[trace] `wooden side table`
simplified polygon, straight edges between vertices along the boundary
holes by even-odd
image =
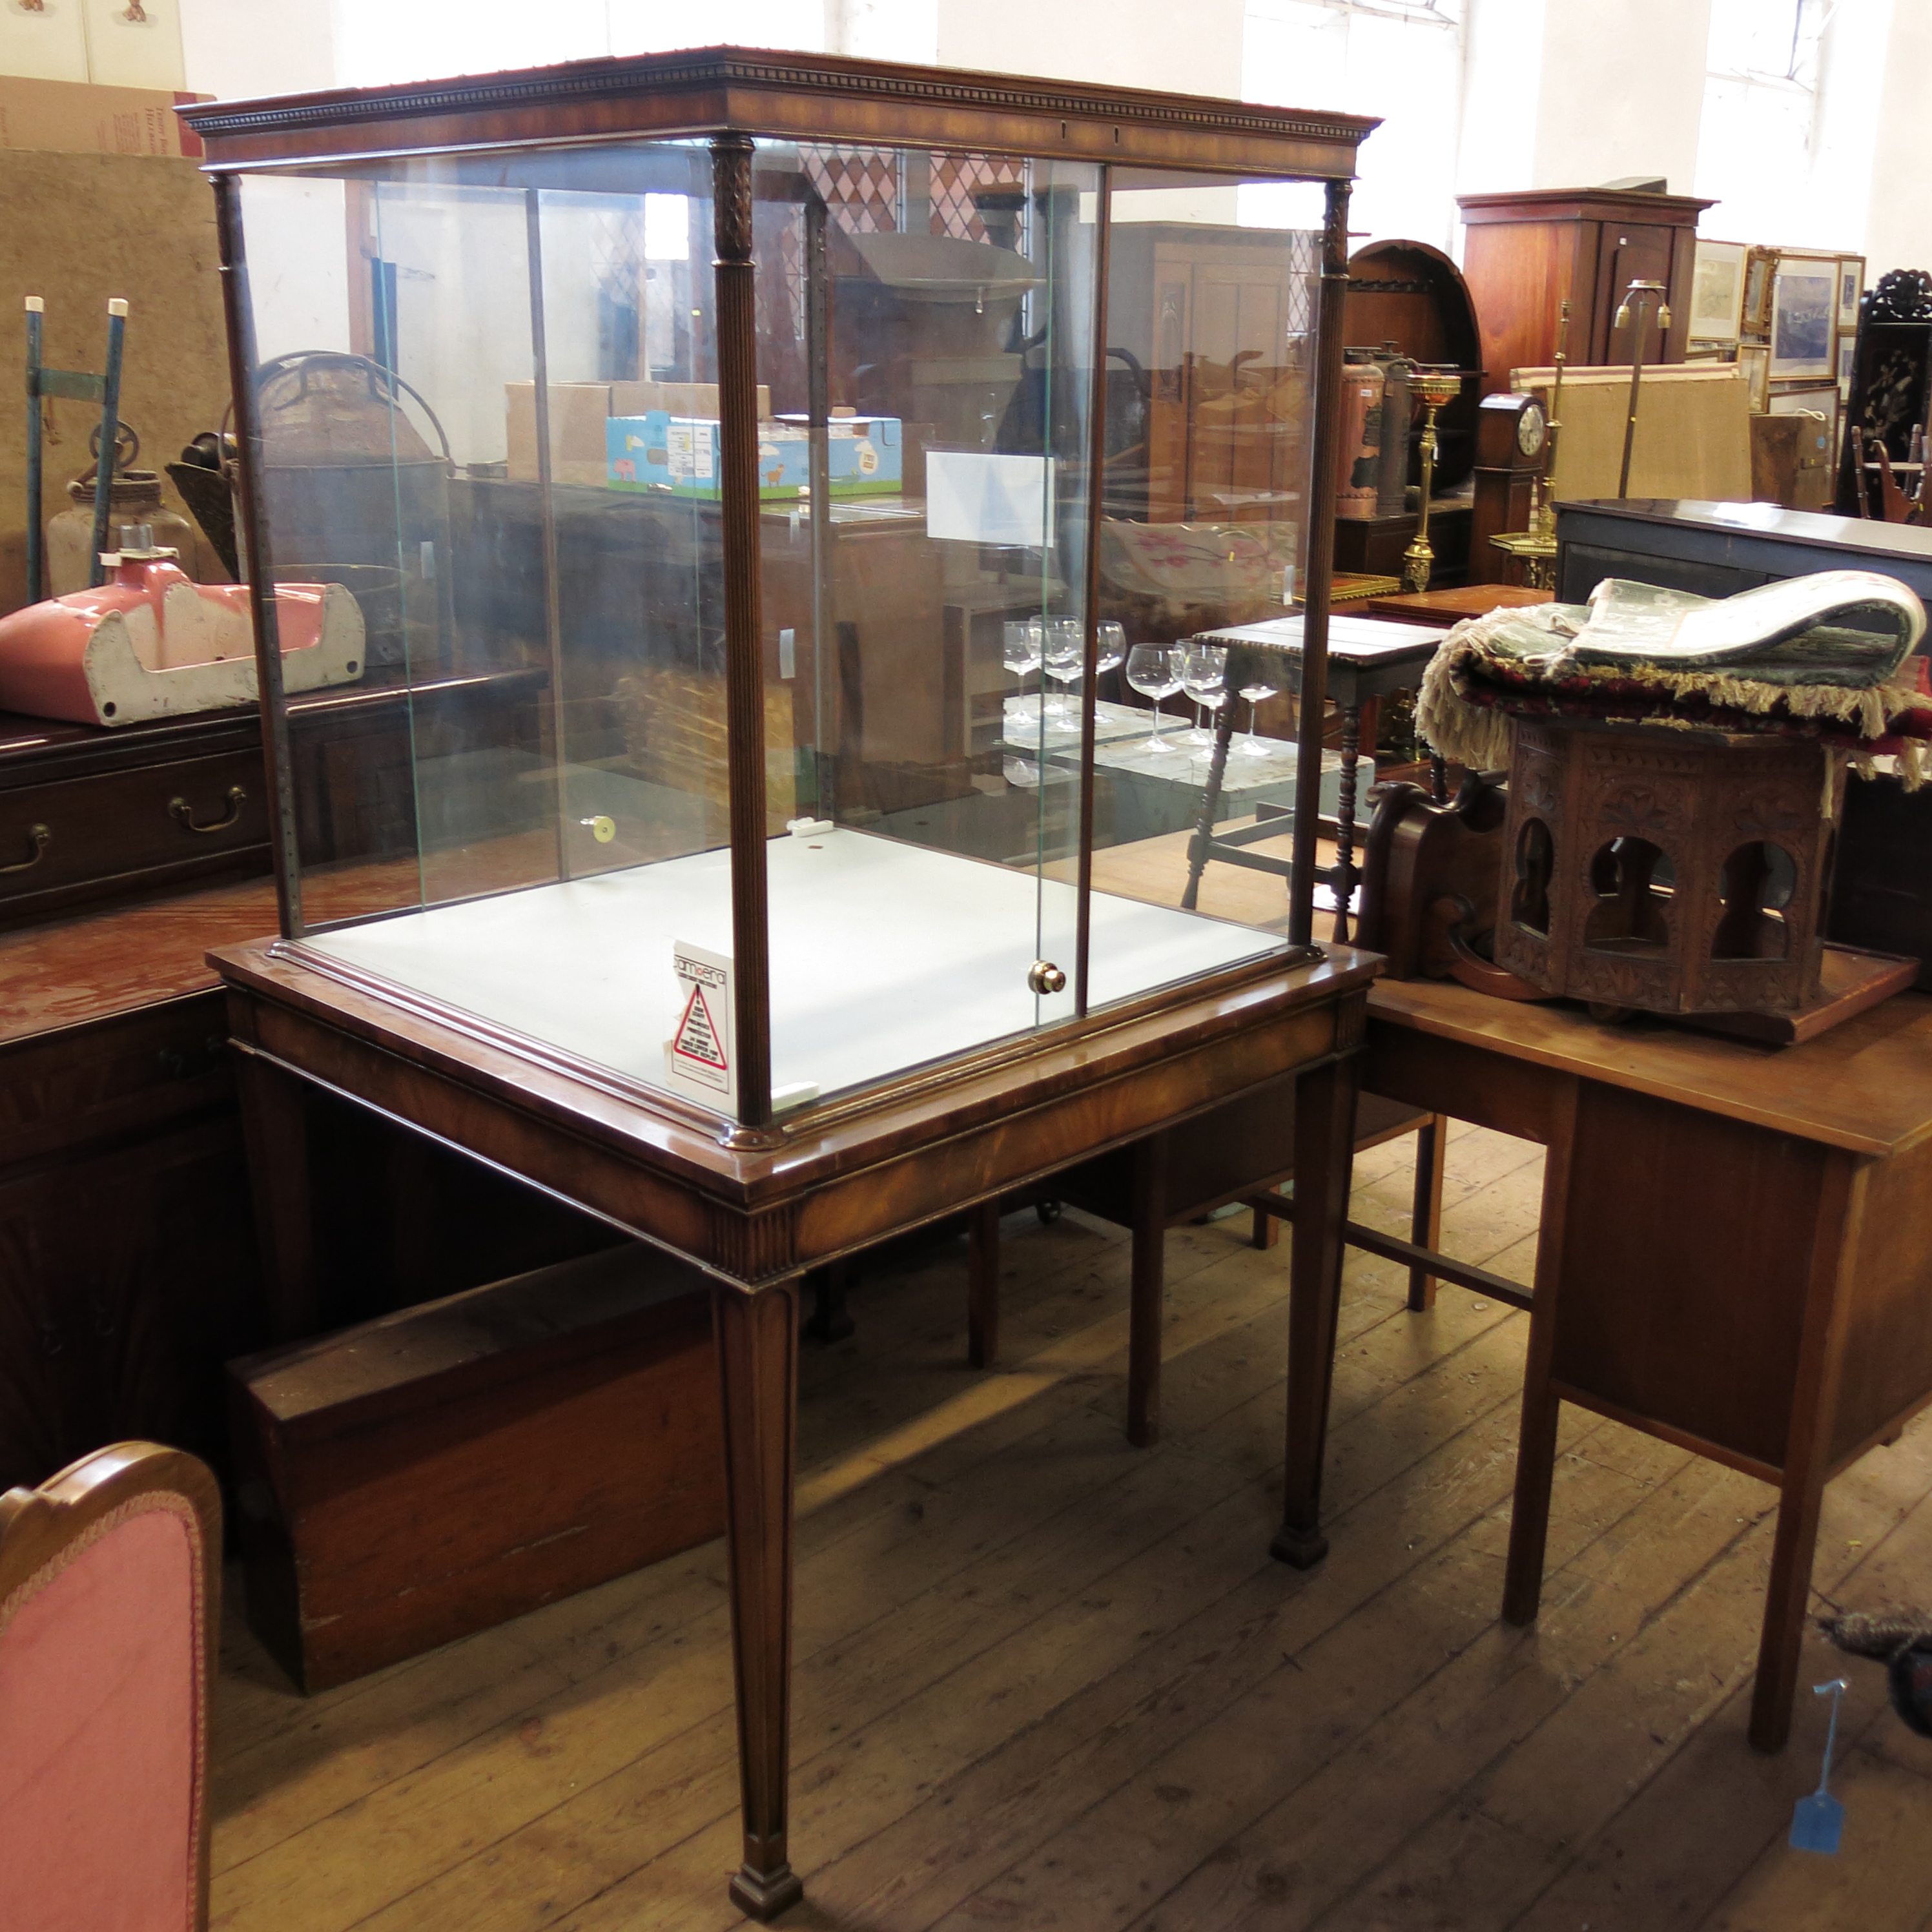
[[[226,982],[269,1297],[284,1333],[303,1333],[314,1301],[313,1233],[317,1216],[340,1206],[314,1196],[301,1100],[304,1085],[321,1086],[696,1263],[710,1278],[721,1383],[745,1857],[731,1895],[753,1917],[774,1917],[801,1894],[787,1850],[793,1486],[800,1281],[806,1270],[1040,1180],[1077,1160],[1138,1141],[1244,1093],[1293,1084],[1298,1234],[1292,1259],[1293,1351],[1322,1358],[1333,1353],[1360,1042],[1376,958],[1337,945],[1311,966],[1262,968],[1243,980],[1154,1006],[1137,1002],[1065,1036],[1002,1048],[875,1102],[828,1103],[766,1144],[722,1146],[714,1123],[646,1096],[623,1076],[560,1059],[482,1022],[437,1014],[301,946],[263,940],[212,955]],[[1321,1418],[1298,1414],[1287,1436],[1291,1496],[1318,1501]],[[1136,1267],[1136,1295],[1158,1301],[1158,1246]],[[1294,1544],[1310,1527],[1291,1508],[1276,1541]]]
[[[1400,592],[1376,596],[1366,600],[1363,606],[1366,614],[1395,622],[1445,628],[1466,618],[1485,615],[1498,608],[1524,608],[1553,602],[1554,592],[1504,584],[1484,583],[1418,592]]]
[[[1450,983],[1383,981],[1374,989],[1362,1079],[1372,1092],[1542,1143],[1547,1149],[1504,1616],[1526,1624],[1538,1611],[1559,1405],[1567,1400],[1775,1484],[1781,1495],[1749,1732],[1757,1749],[1778,1750],[1788,1736],[1822,1492],[1830,1478],[1897,1432],[1932,1394],[1932,996],[1905,993],[1801,1046],[1778,1050],[1645,1024],[1603,1028],[1574,1009],[1495,1000]],[[1324,1414],[1332,1361],[1291,1360],[1290,1418]],[[1314,1521],[1314,1498],[1290,1492],[1287,1508]]]
[[[1416,688],[1446,628],[1424,629],[1362,617],[1336,615],[1330,620],[1326,690],[1340,714],[1342,768],[1334,831],[1337,854],[1334,865],[1318,872],[1318,880],[1330,887],[1335,902],[1334,938],[1347,941],[1352,896],[1360,876],[1354,860],[1363,714],[1384,693]],[[1230,832],[1214,832],[1236,709],[1232,700],[1252,667],[1264,668],[1299,694],[1300,683],[1301,619],[1292,616],[1202,633],[1191,642],[1225,646],[1229,652],[1225,683],[1230,698],[1216,712],[1214,745],[1196,833],[1190,844],[1188,880],[1180,904],[1188,910],[1196,907],[1201,876],[1210,859],[1288,878],[1292,869],[1287,861],[1247,850],[1246,847],[1281,835],[1279,822],[1268,820]]]

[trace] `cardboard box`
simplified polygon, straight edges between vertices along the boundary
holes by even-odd
[[[720,494],[720,426],[715,418],[676,416],[664,410],[653,410],[638,416],[613,416],[606,427],[609,487],[622,490],[666,490],[676,496],[716,500]],[[833,420],[829,440],[831,491],[835,498],[899,493],[902,488],[902,434],[898,418],[848,417]],[[810,432],[801,422],[766,420],[760,423],[758,457],[760,497],[771,500],[794,500],[810,482]]]
[[[604,481],[605,424],[611,412],[610,384],[551,384],[548,390],[552,482],[601,487]],[[508,434],[508,477],[512,481],[530,482],[538,480],[534,382],[506,384]]]
[[[721,412],[718,385],[712,383],[680,383],[637,381],[613,382],[611,414],[614,416],[636,416],[662,410],[674,417],[718,418]],[[760,384],[758,389],[758,412],[761,423],[772,414],[770,386]]]
[[[555,482],[602,488],[608,481],[606,423],[614,416],[640,416],[650,412],[716,418],[719,411],[716,385],[622,382],[611,383],[553,383],[549,388],[552,481]],[[538,481],[534,382],[506,384],[508,479],[520,482]],[[770,411],[770,388],[760,385],[758,393],[760,418]]]
[[[82,84],[68,81],[0,74],[0,149],[200,158],[202,145],[174,112],[175,106],[214,98],[201,94]]]

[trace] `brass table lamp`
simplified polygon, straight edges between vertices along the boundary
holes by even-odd
[[[1435,464],[1438,451],[1436,424],[1438,411],[1460,394],[1462,377],[1456,369],[1418,368],[1412,379],[1412,390],[1423,400],[1426,412],[1421,445],[1421,484],[1419,520],[1416,536],[1403,556],[1403,584],[1406,590],[1417,593],[1427,590],[1433,564],[1433,553],[1427,536]]]

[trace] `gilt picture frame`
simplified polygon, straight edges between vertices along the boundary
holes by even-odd
[[[1809,380],[1835,382],[1837,375],[1836,343],[1839,284],[1838,256],[1780,251],[1772,279],[1769,376],[1773,382]]]
[[[1694,340],[1732,343],[1738,339],[1744,302],[1748,249],[1745,244],[1700,238],[1696,242],[1688,335]]]
[[[1840,255],[1838,258],[1838,292],[1837,302],[1837,328],[1841,337],[1856,334],[1860,299],[1864,290],[1865,264],[1864,257]]]

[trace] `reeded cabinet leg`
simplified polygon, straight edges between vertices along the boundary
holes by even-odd
[[[1441,1242],[1442,1209],[1446,1154],[1447,1120],[1436,1114],[1417,1134],[1411,1241],[1418,1245],[1438,1251]],[[1413,1312],[1427,1312],[1435,1306],[1438,1285],[1435,1277],[1419,1265],[1410,1268],[1407,1306]]]
[[[1000,1244],[1000,1207],[997,1198],[976,1204],[970,1212],[968,1236],[968,1353],[970,1366],[976,1370],[990,1368],[997,1360],[998,1346]]]
[[[1296,1084],[1294,1152],[1295,1207],[1290,1266],[1290,1332],[1283,1522],[1270,1546],[1273,1556],[1297,1568],[1310,1568],[1327,1554],[1328,1542],[1320,1528],[1320,1494],[1324,1442],[1331,1390],[1347,1208],[1352,1172],[1358,1063],[1352,1057],[1304,1073]]]
[[[743,1864],[729,1886],[731,1899],[751,1918],[768,1921],[802,1897],[802,1883],[789,1864],[787,1840],[790,1654],[799,1282],[796,1278],[752,1294],[719,1285],[712,1292],[714,1324],[722,1389],[730,1604],[743,1830]]]
[[[1136,1447],[1150,1446],[1159,1436],[1165,1238],[1167,1222],[1166,1143],[1164,1135],[1156,1132],[1136,1144],[1134,1152],[1134,1201],[1132,1231],[1127,1435]]]

